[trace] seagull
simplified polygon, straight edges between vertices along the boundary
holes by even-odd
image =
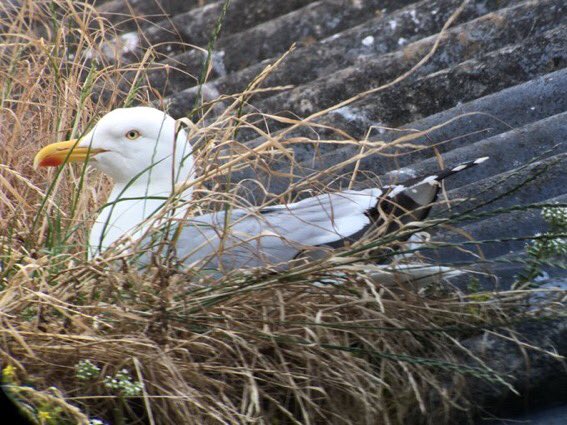
[[[384,234],[396,231],[404,225],[423,221],[427,216],[445,178],[484,162],[488,157],[479,158],[422,178],[416,178],[402,184],[321,194],[292,203],[263,207],[231,208],[196,216],[188,216],[187,206],[177,207],[173,226],[159,226],[160,232],[148,232],[153,218],[161,211],[172,193],[188,201],[192,196],[191,181],[195,181],[195,165],[188,133],[176,125],[176,120],[164,112],[150,107],[117,108],[103,116],[90,131],[78,139],[50,144],[39,151],[34,159],[34,167],[58,166],[68,162],[86,162],[110,177],[114,184],[107,202],[102,208],[90,232],[88,247],[91,259],[127,238],[141,241],[145,252],[155,251],[165,241],[171,244],[177,258],[187,267],[203,263],[206,268],[222,271],[264,266],[275,267],[298,258],[320,258],[321,253],[351,244],[373,229],[381,229]],[[179,185],[186,188],[180,193],[174,191]]]

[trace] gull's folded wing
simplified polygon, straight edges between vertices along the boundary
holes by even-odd
[[[203,260],[212,268],[230,269],[266,265],[274,266],[291,260],[299,253],[314,247],[330,245],[358,233],[370,225],[371,220],[367,212],[376,205],[382,192],[377,188],[360,191],[348,191],[330,194],[325,194],[306,199],[296,203],[260,209],[222,211],[193,218],[182,224],[183,228],[176,243],[176,255],[188,265]]]
[[[483,162],[487,158],[480,158],[423,178],[415,179],[403,185],[387,186],[383,190],[374,188],[358,191],[347,191],[318,195],[295,203],[258,209],[233,209],[195,217],[178,224],[183,226],[175,241],[175,254],[187,267],[202,261],[203,267],[224,270],[262,266],[274,266],[287,262],[300,254],[342,246],[345,242],[356,240],[372,226],[383,226],[383,233],[393,232],[406,223],[424,220],[440,189],[440,183],[444,178]]]

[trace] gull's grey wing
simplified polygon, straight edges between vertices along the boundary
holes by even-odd
[[[183,226],[175,242],[176,256],[188,267],[200,262],[204,267],[225,271],[239,268],[263,266],[275,266],[289,261],[304,251],[323,250],[325,246],[331,247],[340,246],[347,240],[357,239],[370,226],[385,226],[384,232],[388,233],[396,230],[406,223],[425,220],[439,191],[441,181],[452,175],[484,162],[487,158],[480,158],[423,178],[418,178],[401,185],[385,186],[383,191],[377,188],[355,191],[347,191],[320,195],[287,205],[279,205],[262,209],[235,209],[208,214],[192,218],[179,224]]]
[[[347,191],[316,196],[296,203],[253,210],[236,209],[208,214],[190,219],[183,223],[183,228],[176,243],[176,254],[187,266],[203,260],[206,267],[228,270],[237,268],[275,265],[289,261],[302,251],[315,247],[331,244],[351,236],[362,230],[371,223],[367,212],[376,205],[378,199],[382,192],[378,189],[369,189],[361,191]]]

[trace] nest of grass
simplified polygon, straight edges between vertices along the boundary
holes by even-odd
[[[86,262],[85,239],[93,213],[104,201],[109,183],[91,170],[68,167],[58,171],[36,172],[31,165],[34,154],[45,142],[76,137],[106,111],[126,104],[156,102],[155,93],[145,79],[155,54],[150,48],[141,63],[125,64],[108,54],[108,43],[117,35],[89,4],[59,0],[24,2],[17,9],[2,5],[0,26],[6,34],[0,48],[1,117],[0,122],[0,355],[4,369],[4,380],[40,423],[84,424],[96,417],[111,423],[186,424],[299,423],[304,424],[449,423],[455,412],[475,412],[465,384],[471,375],[506,386],[506,380],[459,344],[462,339],[525,317],[541,316],[541,312],[524,308],[529,291],[465,295],[443,283],[420,292],[407,282],[388,287],[367,272],[375,246],[385,247],[392,240],[368,238],[340,255],[312,264],[298,264],[279,274],[268,270],[237,271],[218,278],[176,268],[160,262],[142,272],[131,266],[124,254],[110,252],[99,262]],[[258,113],[243,113],[243,107],[272,68],[268,68],[218,116],[204,111],[198,123],[184,120],[198,149],[199,176],[194,211],[218,207],[219,197],[235,206],[251,202],[245,185],[226,178],[243,167],[268,168],[275,155],[293,160],[289,143],[313,143],[317,140],[285,140],[286,131],[270,136],[259,128],[266,118]],[[289,201],[305,193],[320,193],[336,177],[345,163],[291,186],[287,192],[276,196],[262,190],[262,203]],[[407,135],[389,144],[354,140],[338,130],[336,144],[355,143],[369,147],[349,164],[369,154],[387,154],[390,148],[413,150],[412,141],[422,133]],[[235,141],[235,134],[243,128],[254,130],[266,141],[253,148]],[[286,120],[292,126],[311,126],[311,120]],[[547,308],[546,315],[556,314],[554,308]],[[339,284],[317,284],[331,279]]]

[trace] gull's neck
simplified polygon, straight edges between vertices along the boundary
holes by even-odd
[[[89,257],[94,257],[122,238],[136,240],[143,234],[159,215],[162,208],[174,192],[175,188],[172,182],[171,170],[161,170],[157,169],[150,175],[141,177],[135,182],[115,182],[112,190],[106,203],[102,208],[91,230],[89,241]],[[193,180],[192,165],[190,170],[183,170],[184,179],[177,178],[176,180],[181,183]],[[187,201],[191,199],[192,188],[188,188],[178,196],[183,200]],[[188,206],[176,207],[176,215],[183,214]]]

